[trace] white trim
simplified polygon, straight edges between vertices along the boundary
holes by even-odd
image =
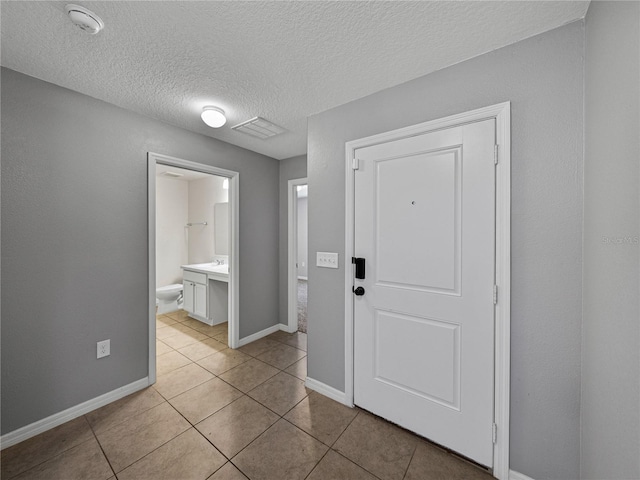
[[[344,259],[345,267],[345,381],[345,404],[354,408],[354,321],[353,317],[354,305],[352,289],[354,283],[355,271],[351,260],[355,255],[355,179],[354,167],[355,149],[352,142],[346,142],[345,147],[346,152],[345,173],[345,253]]]
[[[149,378],[147,377],[134,382],[106,393],[97,397],[25,426],[1,436],[0,439],[0,449],[6,448],[28,439],[78,417],[133,393],[143,389],[150,385]]]
[[[157,375],[156,366],[156,291],[156,217],[155,213],[156,207],[156,173],[155,162],[149,153],[148,158],[148,170],[147,174],[148,178],[147,184],[148,188],[148,288],[148,349],[149,353],[148,366],[148,372],[149,384],[155,384]]]
[[[345,143],[345,263],[354,256],[355,194],[355,175],[352,162],[357,149],[467,123],[496,118],[496,143],[499,147],[499,162],[496,169],[496,283],[500,290],[500,297],[495,309],[495,345],[494,376],[495,380],[494,403],[494,419],[498,427],[493,459],[493,475],[500,480],[507,480],[509,476],[510,352],[510,203],[511,194],[510,171],[511,158],[510,141],[510,101],[499,104],[355,140]],[[351,289],[354,274],[353,267],[346,266],[345,271],[345,399],[345,405],[353,406],[354,390],[354,374],[353,370],[354,346],[353,295]]]
[[[297,248],[297,209],[297,186],[309,184],[306,177],[304,178],[294,179],[288,180],[287,192],[288,218],[288,232],[287,255],[288,260],[287,269],[287,315],[288,327],[287,332],[292,333],[298,330],[297,295],[297,268],[296,268],[298,249]]]
[[[353,404],[348,402],[346,396],[345,392],[340,391],[317,380],[307,377],[305,381],[305,385],[306,387],[319,393],[338,402],[348,406],[353,407]]]
[[[304,276],[298,276],[297,279],[300,280],[308,281],[308,277]]]
[[[499,297],[495,309],[495,322],[494,411],[494,421],[498,426],[497,441],[494,447],[493,476],[502,480],[509,477],[510,413],[510,358],[511,348],[510,335],[511,267],[511,164],[510,101],[494,107],[501,107],[496,113],[496,145],[498,145],[498,163],[496,167],[496,243],[495,250],[496,262],[495,283],[499,289]]]
[[[508,479],[511,480],[535,480],[531,477],[529,477],[523,474],[513,470],[509,470],[509,475]]]
[[[239,204],[239,173],[237,172],[156,153],[148,152],[148,227],[149,311],[149,377],[151,385],[156,381],[155,335],[155,243],[156,235],[155,224],[156,202],[156,181],[155,168],[158,163],[229,178],[229,187],[228,191],[230,216],[229,287],[228,291],[229,329],[228,343],[231,348],[237,348],[239,344]]]
[[[282,324],[275,324],[263,330],[243,338],[239,340],[239,345],[240,347],[260,339],[264,337],[280,330],[286,330],[286,326]]]

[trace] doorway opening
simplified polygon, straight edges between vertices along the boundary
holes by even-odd
[[[291,334],[296,331],[307,334],[308,269],[307,224],[308,186],[306,178],[289,180],[288,185],[288,330]]]
[[[156,310],[160,313],[177,314],[205,330],[218,325],[224,333],[219,340],[237,349],[239,341],[238,296],[238,246],[238,173],[231,171],[149,152],[148,159],[149,309],[149,381],[152,385],[156,379]]]

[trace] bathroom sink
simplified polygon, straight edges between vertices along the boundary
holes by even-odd
[[[201,264],[182,265],[182,269],[189,270],[198,271],[206,273],[213,273],[217,274],[228,275],[229,269],[228,264],[220,265],[213,263],[203,263]]]
[[[228,274],[229,270],[229,268],[228,264],[220,265],[212,263],[208,264],[208,268],[212,270],[213,272],[218,273]]]

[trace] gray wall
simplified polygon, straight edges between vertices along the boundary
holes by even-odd
[[[310,264],[309,275],[308,376],[342,391],[344,387],[344,267],[345,142],[386,131],[510,100],[512,104],[512,303],[511,468],[536,479],[576,478],[579,474],[579,430],[582,262],[583,70],[584,23],[576,22],[311,117],[308,124],[309,234],[309,257],[319,251],[340,252],[340,269],[319,269]]]
[[[279,284],[280,292],[279,301],[280,323],[287,325],[288,321],[287,284],[288,274],[287,270],[288,258],[288,200],[287,196],[288,180],[303,178],[307,177],[307,155],[302,155],[282,160],[280,162],[279,169],[279,207],[280,211],[279,224],[279,236],[280,240],[279,247]]]
[[[584,281],[582,367],[582,411],[581,478],[640,478],[640,382],[639,233],[640,97],[640,4],[636,2],[591,2],[586,19],[585,123]]]
[[[147,184],[147,151],[151,151],[234,170],[240,172],[240,332],[241,338],[278,322],[278,284],[271,279],[278,268],[278,161],[204,136],[181,130],[77,93],[2,68],[2,358],[2,434],[11,431],[147,376],[148,347]],[[96,361],[96,341],[111,338],[111,357]]]

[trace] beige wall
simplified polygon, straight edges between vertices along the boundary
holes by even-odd
[[[223,177],[212,176],[201,179],[189,181],[189,198],[188,221],[194,223],[207,222],[207,226],[195,225],[188,228],[188,264],[194,264],[211,262],[215,254],[214,249],[214,203],[228,202],[228,190],[223,189]]]
[[[215,254],[214,247],[214,204],[228,202],[228,190],[223,189],[224,177],[210,176],[202,179],[187,181],[156,176],[156,200],[157,204],[156,225],[156,283],[158,287],[182,282],[182,270],[180,265],[211,262]],[[194,223],[206,222],[207,225],[184,226],[189,222]]]
[[[156,286],[160,287],[176,283],[182,283],[182,271],[180,266],[188,262],[188,244],[185,226],[188,220],[188,182],[162,177],[156,177]]]

